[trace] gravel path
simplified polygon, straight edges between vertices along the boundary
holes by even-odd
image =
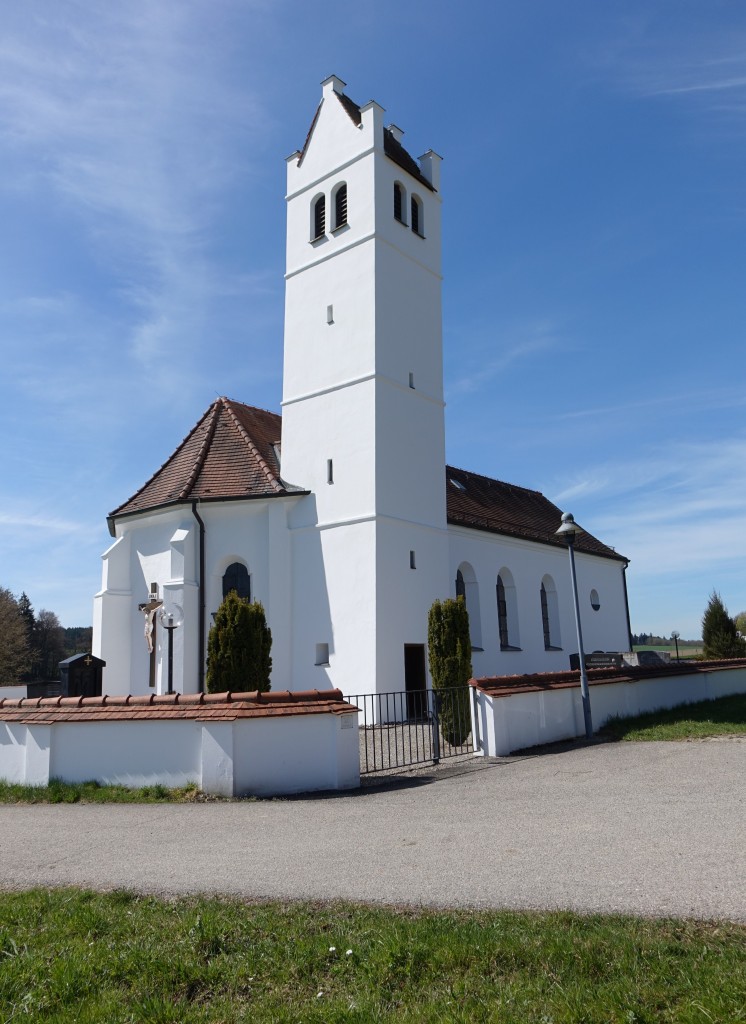
[[[218,891],[251,899],[346,899],[435,906],[559,908],[659,916],[674,915],[746,921],[746,741],[734,739],[686,743],[606,744],[493,761],[470,759],[348,794],[277,800],[169,805],[49,805],[0,807],[0,888],[17,889],[40,885],[78,885],[103,889],[122,887],[163,894]]]

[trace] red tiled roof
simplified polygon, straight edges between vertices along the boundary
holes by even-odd
[[[241,719],[329,713],[337,715],[356,713],[358,708],[345,701],[340,689],[290,692],[291,691],[205,694],[127,696],[27,698],[0,698],[0,720],[30,725],[53,724],[61,722],[161,720],[232,721]]]
[[[424,177],[417,162],[393,135],[388,128],[384,128],[384,152],[390,159],[431,191],[436,191],[431,183]],[[361,107],[344,94],[334,92],[337,98],[354,124],[359,127],[362,119]],[[301,164],[308,148],[321,108],[320,103],[311,124],[297,163]]]
[[[281,441],[281,417],[275,413],[259,409],[221,397],[216,400],[171,456],[139,491],[110,514],[114,517],[150,510],[166,505],[199,499],[204,501],[279,496],[294,491],[281,481],[274,446]]]
[[[586,669],[589,685],[622,682],[633,682],[653,678],[743,669],[746,665],[746,659],[730,659],[702,662],[683,662],[649,666],[626,666],[622,668],[590,668]],[[580,674],[578,670],[539,673],[497,677],[483,677],[469,680],[469,685],[494,698],[506,697],[515,694],[548,691],[580,686]]]
[[[451,524],[530,540],[565,548],[565,542],[555,535],[561,521],[561,510],[539,492],[448,466],[446,470],[447,518]],[[576,550],[626,562],[626,558],[585,531],[576,536],[575,545]]]
[[[277,414],[220,397],[207,411],[174,453],[135,495],[111,513],[112,518],[149,511],[161,507],[193,500],[216,501],[243,498],[263,498],[308,493],[282,482],[274,446],[281,440],[281,417]],[[561,510],[539,492],[448,466],[445,473],[448,523],[565,548],[555,533],[561,520]],[[627,559],[588,533],[577,535],[575,544],[578,551],[622,561]]]

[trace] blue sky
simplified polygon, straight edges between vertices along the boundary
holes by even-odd
[[[357,103],[377,99],[415,157],[431,147],[443,155],[444,332],[449,463],[543,491],[587,528],[632,559],[628,575],[633,629],[696,636],[709,592],[718,588],[733,614],[746,607],[746,286],[746,6],[739,2],[633,0],[612,5],[568,0],[316,2],[312,0],[28,0],[4,6],[0,51],[0,418],[0,584],[57,613],[64,625],[90,624],[92,596],[100,585],[100,554],[110,543],[104,516],[139,487],[170,453],[218,394],[279,411],[282,364],[285,156],[302,145],[326,75],[338,74]]]

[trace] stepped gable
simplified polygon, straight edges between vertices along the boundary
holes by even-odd
[[[567,544],[555,534],[561,523],[561,510],[539,492],[448,466],[446,470],[447,518],[449,524],[491,532],[565,548]],[[585,531],[576,537],[575,550],[625,562],[626,558]]]
[[[277,414],[220,397],[216,400],[170,457],[140,490],[111,513],[111,517],[119,517],[193,500],[208,501],[279,496],[295,491],[281,481],[274,446],[281,441],[281,417]]]
[[[417,162],[394,136],[388,128],[384,128],[384,152],[390,159],[432,192],[436,191],[431,183],[424,177]],[[360,126],[362,119],[360,106],[343,93],[333,92],[356,127]],[[298,163],[301,163],[309,145],[321,108],[319,104],[306,137],[303,148],[300,153]]]

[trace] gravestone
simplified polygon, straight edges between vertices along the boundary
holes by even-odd
[[[59,663],[62,697],[77,696],[90,697],[102,695],[102,671],[106,664],[103,660],[90,654],[77,654]]]

